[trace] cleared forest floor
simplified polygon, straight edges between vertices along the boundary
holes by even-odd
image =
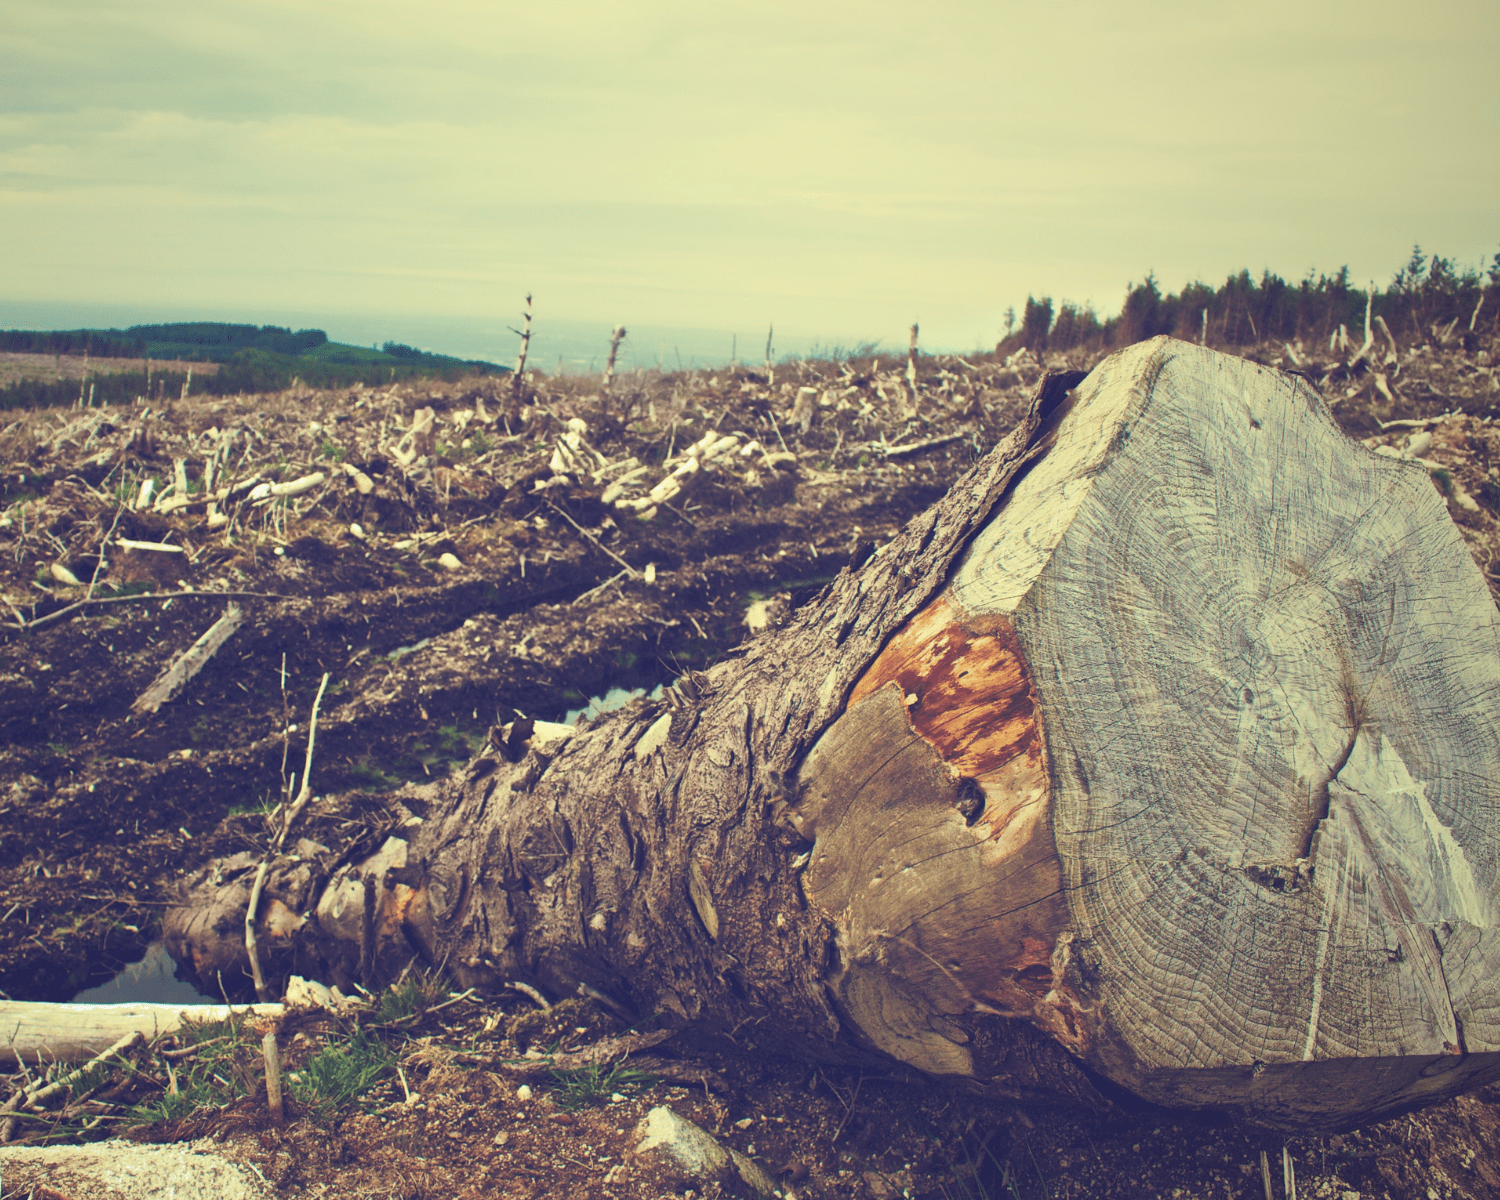
[[[912,385],[904,358],[621,377],[602,395],[599,379],[533,377],[518,394],[502,379],[13,413],[0,433],[0,988],[13,999],[65,999],[143,956],[175,883],[207,860],[263,843],[263,812],[301,766],[308,710],[326,672],[306,836],[335,846],[377,839],[405,816],[393,793],[460,765],[515,713],[554,721],[615,688],[651,688],[706,663],[793,607],[935,500],[1015,423],[1044,367],[1093,365],[1076,353],[1066,360],[919,357]],[[776,1169],[790,1164],[800,1196],[938,1196],[983,1186],[991,1196],[1263,1196],[1257,1156],[1265,1135],[1120,1106],[1104,1115],[997,1107],[942,1087],[832,1075],[801,1064],[728,1056],[708,1061],[706,1086],[658,1082],[624,1100],[562,1113],[546,1096],[518,1109],[503,1062],[531,1044],[522,1000],[502,1008],[465,1005],[415,1025],[408,1078],[427,1106],[408,1105],[393,1081],[372,1116],[355,1108],[272,1130],[254,1102],[145,1127],[146,1137],[229,1131],[289,1195],[645,1195],[623,1174],[606,1184],[643,1104],[667,1102]],[[1251,356],[1307,375],[1352,437],[1426,463],[1493,590],[1500,586],[1500,391],[1490,354],[1423,344],[1354,367],[1315,352],[1262,347]],[[1293,1142],[1302,1196],[1487,1196],[1500,1194],[1500,1091],[1494,1089],[1345,1138]],[[137,698],[234,603],[244,623],[172,700],[146,712]],[[608,1033],[608,1015],[591,1008],[555,1036],[587,1040]]]

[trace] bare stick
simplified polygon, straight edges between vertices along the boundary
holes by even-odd
[[[282,826],[275,845],[275,852],[280,854],[292,825],[304,810],[312,797],[311,776],[319,709],[330,675],[325,671],[313,704],[309,724],[309,733],[301,788],[295,800],[285,814]]]
[[[1486,296],[1486,290],[1481,288],[1478,300],[1472,313],[1468,326],[1470,333],[1474,332],[1476,328],[1476,324]]]
[[[565,512],[548,499],[548,505],[561,516],[592,544],[624,568],[632,579],[640,577],[638,573],[626,560],[604,546],[591,534],[577,523]]]
[[[774,369],[772,361],[772,345],[774,329],[773,324],[768,327],[768,333],[765,352],[765,363],[768,380],[768,384],[774,384]]]
[[[967,436],[964,432],[935,437],[920,442],[904,445],[882,445],[878,443],[871,443],[868,449],[882,453],[885,458],[892,458],[914,453],[961,440]]]
[[[231,603],[223,615],[186,651],[174,660],[136,700],[131,709],[140,715],[154,713],[163,704],[170,700],[208,663],[219,649],[243,623],[242,609]]]
[[[253,884],[245,918],[245,946],[250,963],[257,999],[267,1003],[272,999],[259,962],[255,925],[260,898],[267,878],[272,857],[281,853],[292,825],[311,799],[311,769],[314,751],[318,710],[330,676],[325,672],[313,705],[309,726],[309,736],[302,787],[295,800],[289,807],[284,800],[278,811],[280,818],[280,829],[272,849],[261,861]]]
[[[45,626],[72,614],[83,608],[121,603],[131,603],[153,601],[170,601],[180,599],[257,598],[284,600],[291,598],[282,594],[239,591],[220,591],[141,593],[125,596],[103,597],[79,601],[53,612],[16,625],[6,626],[0,625],[0,629],[33,629]]]
[[[110,527],[101,542],[98,557],[95,568],[92,574],[84,600],[85,603],[91,600],[99,575],[105,564],[105,550],[117,527],[124,509],[122,504],[117,506],[114,518]]]
[[[521,339],[515,370],[511,382],[511,390],[513,394],[519,394],[523,385],[524,372],[528,354],[531,334],[532,310],[531,312],[532,296],[529,292],[525,298],[525,309],[523,315],[523,330],[510,329]]]
[[[258,956],[255,922],[258,906],[270,866],[270,857],[261,860],[252,888],[245,919],[245,945],[251,968],[253,981],[257,997],[261,1002],[269,1002],[270,998],[269,988],[264,978]]]
[[[276,1033],[274,1027],[263,1035],[262,1046],[265,1067],[268,1104],[273,1122],[279,1126],[284,1124],[284,1113]]]
[[[910,326],[909,354],[906,375],[906,381],[911,395],[913,406],[917,401],[917,378],[915,360],[918,342],[919,326],[916,322]]]

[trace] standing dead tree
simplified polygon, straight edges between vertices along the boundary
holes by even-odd
[[[1047,376],[1023,424],[886,547],[839,577],[776,633],[748,642],[715,667],[577,730],[512,728],[450,779],[426,789],[426,819],[357,862],[279,859],[264,892],[304,919],[280,928],[281,963],[330,982],[380,984],[418,959],[447,964],[467,987],[522,981],[561,996],[582,989],[624,1009],[844,1062],[879,1056],[1009,1095],[1092,1091],[1078,1064],[1158,1104],[1231,1110],[1265,1126],[1317,1131],[1350,1127],[1456,1094],[1500,1075],[1500,612],[1425,471],[1350,442],[1304,380],[1161,337],[1115,354],[1090,373]],[[191,880],[167,921],[168,949],[206,975],[244,963],[235,925],[254,864],[227,860]]]
[[[511,380],[512,395],[519,397],[524,387],[525,369],[531,336],[532,310],[532,296],[529,292],[525,298],[525,308],[523,314],[523,326],[521,330],[511,329],[520,339],[517,361]]]
[[[601,386],[602,393],[607,395],[611,388],[615,372],[618,349],[621,343],[627,335],[627,329],[622,325],[614,327],[611,333],[610,347]]]

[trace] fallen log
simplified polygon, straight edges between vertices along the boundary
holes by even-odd
[[[286,1009],[282,1003],[231,1006],[222,1004],[180,1005],[146,1003],[62,1004],[42,1002],[0,1001],[0,1064],[14,1065],[19,1057],[28,1062],[83,1062],[136,1033],[148,1040],[179,1030],[185,1022],[207,1023],[251,1015],[261,1018],[279,1017]]]
[[[625,1008],[755,1045],[853,1061],[879,1056],[1014,1097],[1043,1089],[1086,1098],[1101,1077],[1157,1104],[1233,1111],[1265,1127],[1311,1131],[1354,1127],[1500,1078],[1500,613],[1426,472],[1349,441],[1304,380],[1161,337],[1113,355],[1092,372],[1044,378],[1023,425],[861,568],[847,570],[778,631],[559,742],[488,750],[428,793],[426,821],[321,881],[313,865],[288,862],[270,872],[283,962],[333,983],[378,986],[415,960],[447,965],[464,986],[498,989],[519,978],[559,996],[583,987]],[[188,882],[165,927],[172,955],[210,974],[237,960],[224,915],[246,888],[242,870],[216,863]]]

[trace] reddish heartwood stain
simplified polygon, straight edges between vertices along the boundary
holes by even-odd
[[[1041,766],[1042,746],[1029,669],[1012,623],[1002,615],[967,620],[943,596],[939,596],[895,635],[856,686],[849,702],[854,703],[892,681],[908,696],[908,714],[915,731],[934,746],[948,764],[962,775],[981,780],[1021,756]]]

